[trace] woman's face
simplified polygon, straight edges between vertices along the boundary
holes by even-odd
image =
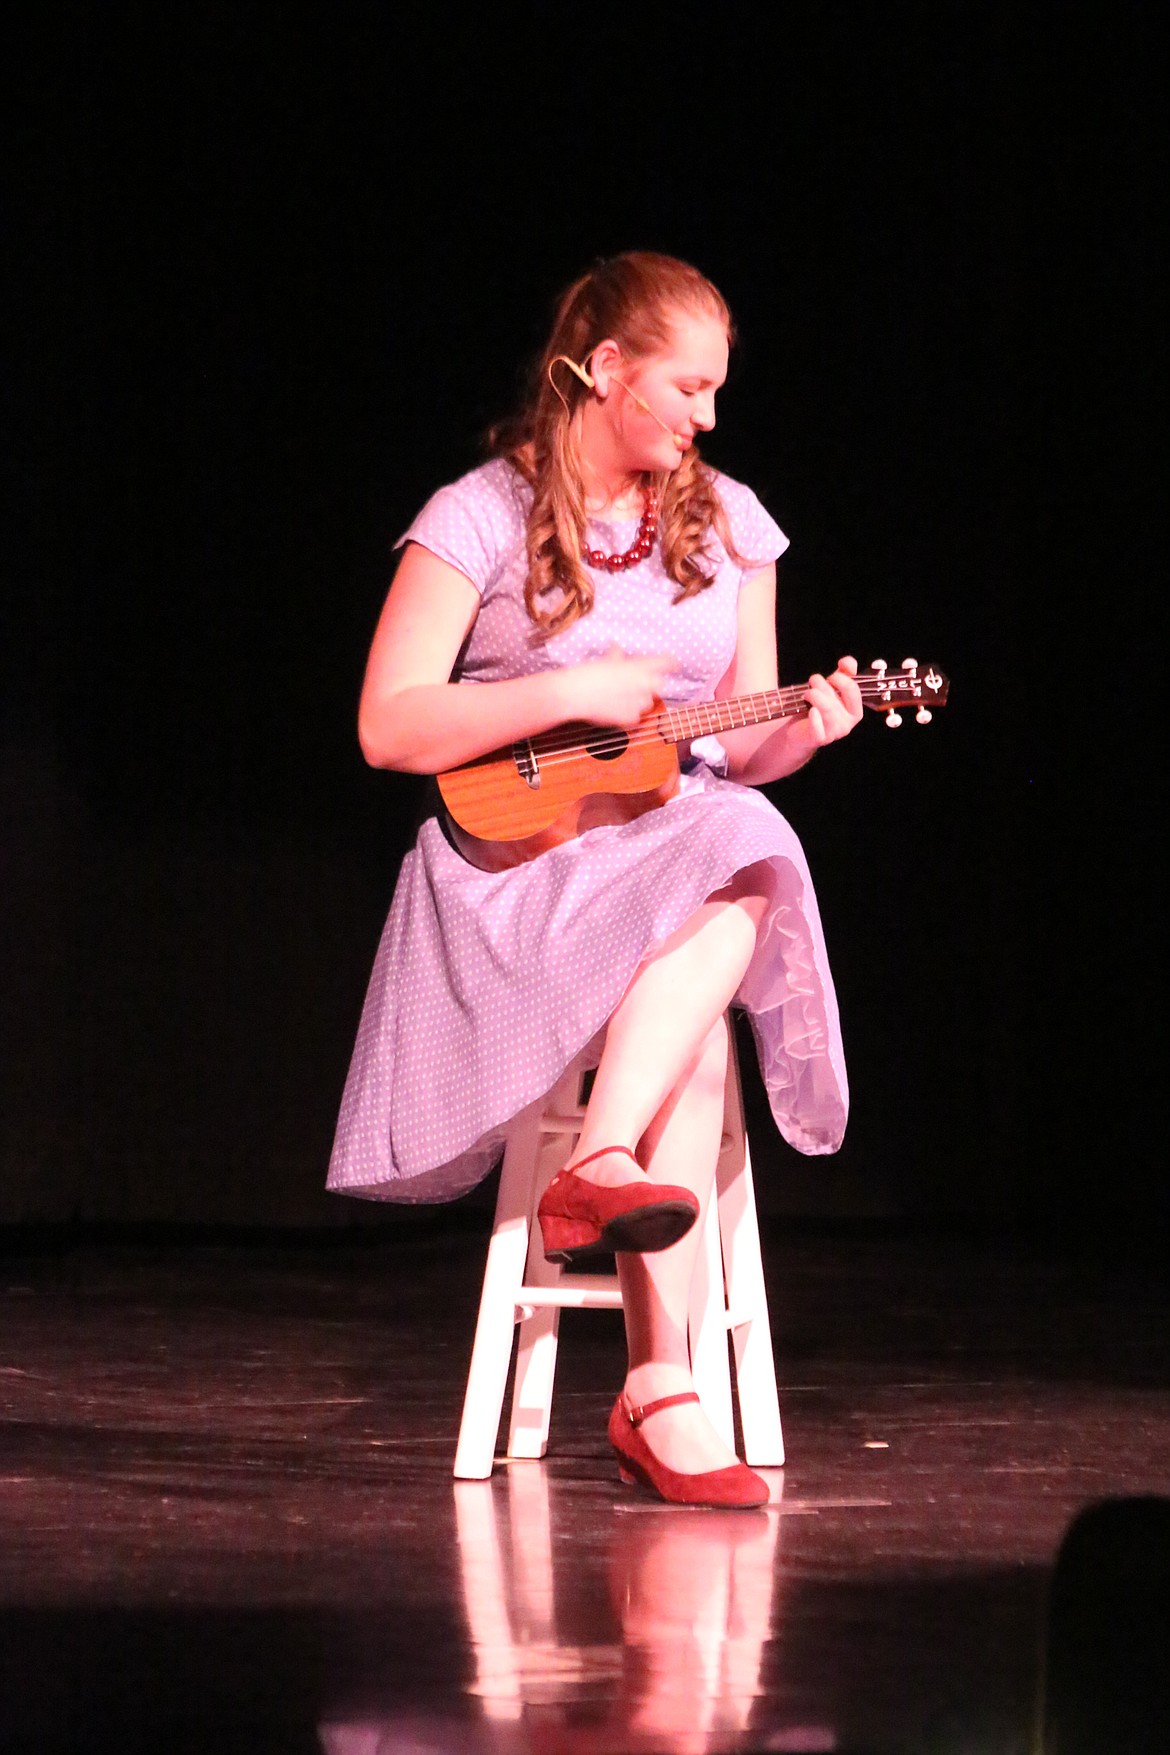
[[[614,399],[612,415],[631,469],[650,471],[675,470],[697,434],[715,426],[715,397],[727,377],[729,350],[727,331],[719,317],[677,311],[672,317],[670,340],[661,351],[634,361],[618,363],[609,375]]]

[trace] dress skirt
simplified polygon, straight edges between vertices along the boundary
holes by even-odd
[[[682,776],[679,793],[665,805],[622,825],[597,827],[521,866],[490,875],[464,861],[432,817],[404,861],[373,969],[340,1112],[328,1181],[331,1190],[399,1203],[452,1200],[479,1182],[499,1158],[508,1124],[521,1110],[553,1087],[565,1069],[602,1031],[643,959],[739,870],[763,864],[769,901],[754,956],[734,1001],[750,1016],[764,1083],[779,1131],[802,1154],[831,1153],[840,1145],[847,1116],[847,1085],[836,1003],[815,896],[801,846],[791,827],[759,791],[722,779],[702,765]]]

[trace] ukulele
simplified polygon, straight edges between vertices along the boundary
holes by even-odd
[[[519,741],[436,776],[452,841],[470,863],[493,873],[525,862],[597,825],[623,823],[663,804],[677,791],[680,771],[677,745],[719,732],[807,714],[806,683],[721,700],[667,707],[658,702],[632,729],[572,722]],[[885,714],[888,727],[901,725],[900,707],[914,707],[916,721],[924,725],[947,699],[949,680],[932,665],[920,670],[916,660],[906,659],[900,672],[891,673],[882,659],[856,678],[864,706]]]

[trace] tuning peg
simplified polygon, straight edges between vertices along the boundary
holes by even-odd
[[[886,723],[888,728],[895,729],[902,724],[902,720],[901,715],[891,708],[886,715]]]
[[[875,659],[871,665],[871,669],[878,677],[883,676],[887,668],[887,662],[883,659]]]
[[[917,671],[917,660],[913,658],[907,658],[903,663],[902,668],[906,671]]]
[[[925,707],[920,707],[915,716],[916,722],[923,725],[927,724],[931,721],[933,716],[930,710]]]

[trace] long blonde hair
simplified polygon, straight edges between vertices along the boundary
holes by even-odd
[[[534,369],[528,400],[518,414],[488,432],[489,454],[508,459],[534,489],[527,529],[526,606],[541,638],[560,632],[593,608],[594,586],[582,562],[586,524],[585,491],[573,428],[573,416],[591,391],[562,366],[554,388],[549,369],[559,355],[585,364],[601,340],[612,337],[630,360],[642,359],[670,343],[672,315],[679,310],[718,318],[734,340],[731,316],[723,296],[699,271],[674,257],[650,252],[629,252],[607,260],[573,283],[561,296],[549,340]],[[657,496],[665,570],[678,587],[677,602],[695,595],[713,582],[705,546],[712,528],[732,555],[736,554],[711,471],[692,444],[675,471],[661,471],[645,480]]]

